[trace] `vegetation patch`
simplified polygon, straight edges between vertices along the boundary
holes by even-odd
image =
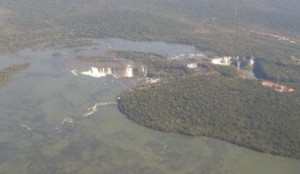
[[[0,87],[4,85],[6,83],[7,83],[12,76],[29,67],[30,65],[30,63],[25,63],[21,64],[16,64],[12,65],[7,68],[4,69],[0,71]]]
[[[300,81],[300,65],[298,64],[285,63],[281,61],[271,62],[262,59],[258,59],[255,64],[254,68],[254,72],[258,78],[266,79],[274,81],[288,83],[292,82],[295,83],[299,83]]]
[[[147,53],[138,52],[126,51],[116,51],[117,55],[127,60],[133,61],[135,64],[139,64],[144,65],[147,69],[147,77],[151,77],[149,78],[156,77],[169,78],[188,74],[192,72],[193,71],[186,66],[181,64],[177,61],[173,61],[169,60],[165,57],[157,54]]]
[[[260,81],[236,79],[230,79],[215,75],[209,75],[205,76],[186,76],[177,80],[132,90],[120,94],[119,107],[121,111],[134,121],[145,126],[159,131],[174,132],[194,136],[208,136],[217,138],[258,151],[268,153],[300,159],[300,136],[299,132],[300,118],[300,98],[299,87],[292,93],[281,93],[262,86]]]
[[[103,1],[93,0],[86,2],[67,0],[47,0],[19,1],[3,0],[3,6],[0,10],[0,24],[3,28],[0,32],[0,51],[5,52],[19,50],[26,47],[44,43],[50,46],[65,44],[70,47],[90,45],[94,43],[82,38],[94,38],[115,37],[138,41],[159,41],[179,43],[192,45],[202,50],[211,50],[222,55],[251,55],[261,58],[271,64],[276,60],[287,61],[291,55],[296,57],[300,56],[298,42],[300,23],[298,19],[300,6],[297,0],[289,0],[289,4],[279,0],[265,1],[249,0],[237,3],[233,0],[228,1],[222,0],[211,1],[207,0],[187,0],[183,2],[179,0],[168,2],[161,0],[148,1],[144,0]],[[290,75],[290,80],[299,82],[299,67],[290,66],[285,63],[280,65],[269,65],[268,69],[262,64],[262,71],[268,80],[277,79],[277,66],[282,70],[280,77],[285,79]],[[284,69],[293,69],[288,75]],[[294,45],[288,41],[295,41]]]

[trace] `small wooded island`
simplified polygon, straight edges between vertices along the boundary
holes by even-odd
[[[30,65],[30,63],[24,63],[22,64],[14,64],[2,70],[0,70],[0,87],[9,81],[9,80],[12,76],[29,67]]]
[[[136,122],[149,128],[161,131],[178,133],[193,136],[207,136],[217,138],[258,151],[298,159],[300,159],[300,135],[299,131],[300,113],[300,94],[298,84],[288,84],[296,89],[292,92],[284,92],[262,85],[263,80],[252,80],[242,79],[233,75],[227,76],[218,74],[208,73],[200,75],[196,73],[188,73],[181,76],[177,76],[172,79],[164,80],[158,83],[140,86],[122,93],[119,100],[119,108],[127,117]]]

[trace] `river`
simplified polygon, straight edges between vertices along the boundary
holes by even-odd
[[[81,75],[75,76],[65,62],[78,56],[96,56],[109,49],[118,50],[140,51],[168,55],[199,52],[194,47],[183,45],[154,42],[135,42],[113,38],[94,40],[96,44],[78,49],[70,48],[45,48],[41,46],[34,49],[25,49],[15,53],[0,55],[1,69],[15,63],[31,62],[31,68],[13,77],[10,82],[3,86],[0,90],[0,173],[56,174],[86,174],[90,173],[113,174],[131,173],[168,174],[180,173],[187,174],[211,173],[226,174],[251,174],[255,173],[272,174],[300,174],[300,161],[283,157],[260,153],[219,140],[205,137],[189,137],[172,133],[165,133],[152,130],[139,125],[129,120],[118,111],[115,101],[119,94],[133,85],[134,81],[121,82],[117,79],[111,76],[96,78]],[[72,116],[74,124],[72,128],[68,129],[63,128],[61,124],[64,119]],[[82,116],[91,112],[86,118]],[[52,54],[60,52],[56,56]]]

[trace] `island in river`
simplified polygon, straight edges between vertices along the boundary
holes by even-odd
[[[134,81],[142,81],[143,77],[134,70],[134,77],[119,79],[111,76],[96,78],[81,75],[80,72],[88,70],[92,66],[102,68],[102,63],[77,62],[79,64],[67,64],[62,67],[63,62],[72,63],[68,61],[78,56],[89,57],[99,57],[106,42],[100,43],[95,50],[93,45],[79,52],[67,48],[55,49],[41,47],[38,51],[27,49],[16,53],[0,56],[2,69],[14,64],[26,61],[31,63],[30,69],[25,70],[11,78],[0,91],[1,107],[1,131],[0,142],[2,159],[0,173],[28,173],[32,174],[47,173],[51,174],[60,173],[140,173],[163,174],[186,173],[203,173],[238,174],[242,173],[249,174],[255,173],[290,174],[298,174],[300,169],[298,160],[258,153],[214,138],[184,136],[177,134],[154,131],[134,123],[119,112],[115,104],[102,106],[102,102],[114,101],[121,92],[134,85]],[[178,54],[191,54],[193,49],[189,49],[178,52],[178,45],[166,54],[156,51],[151,51],[152,53],[172,56]],[[74,122],[74,129],[70,131],[62,128],[61,121],[67,117],[72,117]],[[131,44],[119,44],[129,46],[137,52],[135,43],[130,41]],[[149,52],[149,46],[153,42],[148,42],[142,46]],[[77,69],[78,76],[73,75],[70,70]],[[159,50],[168,50],[165,46],[158,45]],[[60,56],[53,58],[54,52],[61,52]],[[32,131],[26,130],[22,124],[26,124]],[[96,110],[92,115],[83,117],[92,111]],[[162,78],[161,82],[165,82],[169,79]],[[116,48],[113,40],[113,49],[122,50]],[[135,62],[134,69],[139,66]],[[153,78],[159,78],[159,73]],[[148,71],[152,71],[148,65]],[[157,66],[162,71],[166,71]]]
[[[30,63],[24,63],[22,64],[14,64],[2,70],[0,70],[0,87],[9,81],[10,78],[14,75],[29,67],[30,65]]]
[[[125,91],[120,95],[119,104],[119,109],[132,120],[142,125],[156,130],[168,132],[174,132],[194,136],[206,136],[218,138],[224,140],[261,152],[284,156],[297,159],[300,159],[300,136],[299,132],[300,116],[300,99],[299,84],[285,84],[293,87],[291,92],[285,92],[266,87],[262,80],[258,80],[242,79],[238,76],[231,73],[217,74],[209,72],[201,75],[194,72],[190,73],[185,73],[180,76],[175,76],[154,84],[138,86],[132,90]],[[173,69],[169,67],[161,66],[167,69]],[[233,68],[228,67],[232,73]]]

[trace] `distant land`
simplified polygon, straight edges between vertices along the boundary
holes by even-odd
[[[3,29],[0,32],[0,50],[5,53],[40,44],[47,46],[68,45],[72,47],[94,44],[87,39],[111,37],[123,38],[136,41],[160,41],[192,45],[202,50],[211,50],[222,55],[234,56],[239,55],[254,55],[257,59],[257,71],[261,71],[260,78],[285,82],[300,82],[300,53],[299,49],[300,39],[300,19],[298,21],[300,5],[298,0],[248,0],[244,1],[232,0],[188,0],[184,1],[178,0],[167,1],[161,0],[148,1],[144,0],[117,0],[113,1],[103,0],[76,1],[68,0],[37,0],[31,1],[1,0],[0,14],[1,14],[0,24]]]

